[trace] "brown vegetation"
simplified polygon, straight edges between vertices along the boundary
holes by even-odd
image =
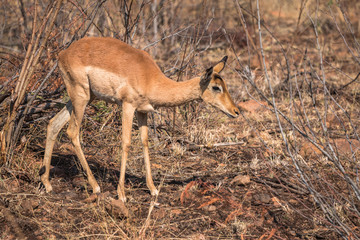
[[[360,23],[358,19],[360,4],[356,1],[284,1],[230,1],[140,1],[123,0],[13,1],[3,0],[0,9],[0,125],[1,149],[0,182],[0,239],[78,239],[309,239],[360,239],[359,132]],[[125,187],[128,201],[125,205],[116,198],[120,165],[121,107],[95,100],[86,110],[80,135],[85,156],[102,190],[101,194],[93,195],[65,132],[60,132],[52,159],[51,180],[55,192],[51,194],[45,193],[38,174],[43,159],[47,123],[69,100],[57,68],[57,54],[75,40],[84,36],[111,36],[122,40],[135,47],[148,51],[166,75],[177,82],[200,74],[221,56],[228,55],[228,67],[223,71],[231,95],[242,111],[239,118],[230,120],[216,110],[201,103],[193,103],[175,108],[161,108],[150,117],[150,156],[154,181],[161,194],[156,198],[150,196],[145,183],[141,145],[137,121],[134,122]]]

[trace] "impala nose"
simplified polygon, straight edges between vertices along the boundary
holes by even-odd
[[[240,111],[236,106],[233,110],[233,111],[235,114],[237,118],[240,114]]]
[[[227,116],[232,118],[236,118],[240,115],[240,111],[239,108],[235,107],[231,109],[225,112],[226,111],[223,111]]]

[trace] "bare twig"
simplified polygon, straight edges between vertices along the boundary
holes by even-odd
[[[151,215],[156,205],[157,206],[159,204],[158,201],[158,197],[160,194],[161,189],[163,185],[165,177],[165,174],[161,181],[159,186],[158,187],[158,195],[155,196],[155,200],[154,197],[152,200],[149,208],[147,217],[144,223],[139,232],[139,239],[146,239],[145,235],[148,228],[149,228],[151,219]]]
[[[360,75],[360,71],[355,78],[351,81],[345,84],[338,89],[341,90],[347,87],[351,84],[355,82],[359,77]]]
[[[161,39],[155,41],[142,48],[142,50],[144,50],[155,45],[160,42],[168,38],[179,35],[181,33],[187,30],[191,27],[191,26],[192,25],[188,26],[174,33],[161,38]]]
[[[12,97],[12,101],[10,110],[10,114],[3,129],[3,132],[1,140],[1,146],[2,158],[5,163],[7,156],[5,155],[11,153],[12,146],[11,137],[13,133],[15,124],[15,120],[18,112],[17,111],[24,98],[27,88],[30,82],[31,77],[36,67],[46,43],[50,35],[52,29],[54,25],[56,17],[59,12],[62,2],[62,0],[58,0],[49,11],[47,15],[44,19],[42,25],[44,27],[51,14],[51,18],[49,21],[48,27],[46,28],[45,35],[42,39],[40,47],[36,48],[41,36],[42,31],[39,32],[33,49],[29,46],[26,59],[23,66],[15,91]],[[32,43],[34,40],[36,25],[36,18],[34,18],[33,28],[33,32]],[[30,56],[30,51],[32,53]],[[36,7],[35,10],[36,13]]]
[[[28,102],[23,112],[20,113],[21,116],[17,125],[15,129],[14,133],[12,137],[12,142],[15,143],[19,137],[20,131],[21,130],[23,126],[24,120],[34,100],[35,100],[39,93],[42,89],[46,81],[48,80],[55,70],[58,64],[57,60],[51,69],[43,80],[40,85],[31,97]]]

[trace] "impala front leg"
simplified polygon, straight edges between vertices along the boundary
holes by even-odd
[[[126,202],[125,191],[124,186],[125,178],[126,164],[128,156],[129,149],[131,142],[131,135],[132,125],[135,109],[130,103],[123,102],[122,107],[122,112],[123,110],[122,117],[122,155],[120,173],[120,178],[118,188],[117,190],[119,199],[123,201],[124,202]]]
[[[148,113],[137,112],[137,114],[138,122],[141,134],[141,139],[143,146],[144,161],[145,165],[146,173],[146,180],[147,186],[153,196],[158,195],[158,191],[154,185],[151,173],[151,168],[149,155],[148,138],[147,114]]]

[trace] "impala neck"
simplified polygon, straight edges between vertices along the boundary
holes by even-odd
[[[176,82],[168,78],[162,82],[161,86],[158,86],[156,91],[157,95],[153,97],[155,105],[160,106],[176,106],[184,104],[191,101],[201,99],[200,77],[195,78],[181,82]]]

